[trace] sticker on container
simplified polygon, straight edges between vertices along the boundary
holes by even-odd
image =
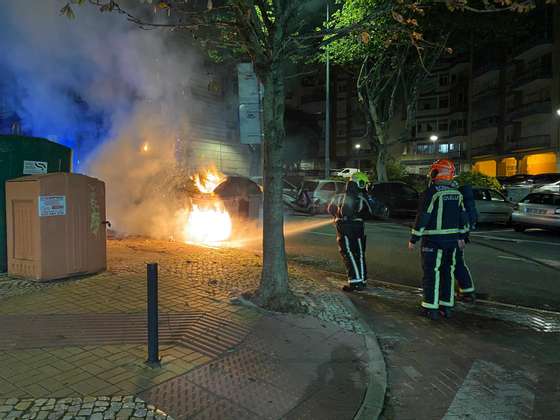
[[[23,165],[23,174],[25,175],[40,174],[46,174],[48,171],[48,162],[38,161],[30,161],[24,160]]]
[[[39,217],[58,216],[62,216],[66,215],[66,196],[39,196]]]

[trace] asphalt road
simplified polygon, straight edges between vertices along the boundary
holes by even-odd
[[[511,229],[489,226],[471,234],[472,242],[466,248],[466,260],[473,276],[478,293],[492,300],[517,305],[560,311],[560,234],[538,230],[530,230],[520,234]],[[421,272],[419,251],[408,252],[407,245],[410,229],[399,223],[381,222],[366,222],[367,246],[367,265],[370,278],[387,282],[421,287]],[[345,271],[337,249],[334,226],[324,219],[325,225],[293,232],[287,229],[286,246],[289,257],[296,260],[316,264],[326,269],[339,272]],[[316,223],[321,217],[287,216],[287,226],[304,226],[308,223]]]

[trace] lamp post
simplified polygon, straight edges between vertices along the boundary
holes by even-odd
[[[434,152],[436,159],[437,159],[439,155],[439,151],[437,150],[437,146],[435,143],[438,141],[439,137],[435,134],[431,134],[429,138],[432,143],[433,141],[434,145]]]
[[[357,143],[359,144],[355,144],[354,148],[356,149],[358,165],[358,170],[361,170],[361,161],[359,153],[360,153],[361,145],[361,144]]]

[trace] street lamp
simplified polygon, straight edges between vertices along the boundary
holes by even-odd
[[[556,113],[559,117],[560,115],[560,109],[559,107],[556,111]]]
[[[361,170],[361,160],[359,154],[359,152],[361,148],[361,144],[358,143],[354,145],[354,149],[355,148],[357,153],[358,169]]]
[[[433,134],[432,134],[429,139],[433,142],[435,142],[440,138],[437,135]]]

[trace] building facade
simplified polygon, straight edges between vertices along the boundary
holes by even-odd
[[[418,104],[416,126],[409,144],[405,147],[401,161],[412,173],[424,173],[434,159],[445,157],[455,160],[463,170],[473,169],[488,175],[503,177],[519,174],[534,174],[560,171],[560,12],[557,6],[545,8],[538,16],[539,23],[530,38],[520,43],[510,51],[475,51],[473,60],[463,57],[455,57],[439,63],[428,83],[422,88]]]

